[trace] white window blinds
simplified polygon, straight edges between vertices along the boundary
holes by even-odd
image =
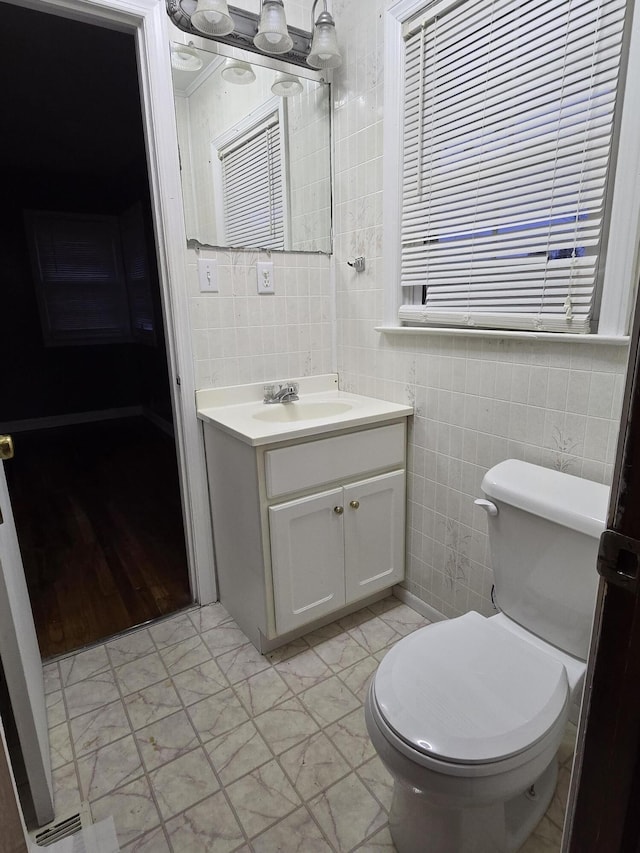
[[[222,164],[225,238],[226,244],[232,246],[249,246],[272,249],[284,249],[284,213],[280,125],[276,114],[266,123],[238,141],[220,151],[219,156]]]
[[[406,45],[401,281],[414,303],[401,306],[400,321],[589,333],[593,314],[625,11],[625,0],[465,0],[439,14],[405,26]]]

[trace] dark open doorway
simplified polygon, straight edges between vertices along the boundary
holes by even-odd
[[[63,653],[183,607],[192,601],[182,520],[168,370],[149,193],[134,36],[0,2],[3,19],[3,49],[0,71],[5,82],[3,144],[4,188],[0,222],[0,351],[4,367],[0,380],[0,432],[13,432],[17,456],[6,468],[22,552],[43,657]],[[89,288],[85,276],[71,270],[74,253],[88,269],[95,265],[84,231],[75,234],[48,226],[35,236],[33,211],[55,223],[66,215],[72,223],[108,222],[115,246],[112,258],[119,291],[119,308],[107,296],[106,276],[102,267]],[[135,246],[130,245],[131,210],[138,219]]]

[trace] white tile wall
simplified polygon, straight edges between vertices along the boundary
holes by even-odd
[[[334,0],[334,12],[346,62],[337,74],[334,89],[336,149],[336,234],[338,367],[343,388],[392,400],[413,402],[417,409],[410,435],[407,589],[449,617],[474,609],[489,614],[492,579],[484,513],[473,507],[484,471],[497,462],[512,456],[606,483],[611,479],[627,353],[624,347],[451,337],[384,337],[373,330],[383,319],[382,226],[383,14],[388,0]],[[345,263],[350,256],[361,254],[366,255],[367,271],[357,275]]]
[[[331,292],[328,257],[314,254],[271,254],[247,251],[202,250],[202,256],[217,258],[220,293],[199,293],[196,250],[187,250],[187,257],[193,343],[197,389],[326,373],[332,370]],[[270,259],[274,262],[275,294],[257,295],[256,261]]]
[[[488,552],[485,515],[473,507],[484,471],[504,458],[517,457],[603,482],[611,479],[627,353],[623,347],[484,339],[429,337],[391,338],[373,331],[383,318],[382,227],[383,13],[390,0],[334,0],[333,5],[344,62],[334,82],[336,178],[336,237],[338,365],[342,388],[391,400],[414,402],[417,411],[410,434],[407,589],[449,617],[473,609],[491,613],[490,591],[493,580]],[[331,368],[331,327],[332,305],[329,258],[302,254],[273,255],[276,271],[276,296],[257,296],[254,271],[258,252],[211,252],[218,259],[221,293],[199,295],[194,252],[188,252],[191,316],[198,388],[325,372]],[[346,265],[348,257],[365,255],[367,270],[359,275]],[[293,25],[295,5],[288,0],[286,10]]]

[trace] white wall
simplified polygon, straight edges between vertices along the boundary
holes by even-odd
[[[626,347],[453,337],[389,337],[373,331],[383,320],[382,226],[383,16],[387,0],[334,0],[333,5],[344,62],[334,79],[336,181],[335,259],[336,263],[338,364],[342,388],[391,400],[412,402],[417,410],[410,432],[407,589],[449,617],[474,609],[489,614],[492,579],[484,513],[472,507],[485,470],[504,458],[517,457],[606,483],[611,477],[627,354]],[[332,300],[330,262],[327,257],[298,254],[272,255],[276,265],[276,296],[257,297],[255,283],[256,252],[218,252],[221,294],[199,295],[194,251],[187,254],[197,388],[325,372],[331,368]],[[364,254],[368,269],[359,275],[346,265],[347,258]]]
[[[391,337],[373,331],[383,320],[382,226],[383,22],[386,0],[334,0],[333,8],[345,61],[334,86],[336,151],[336,238],[338,367],[343,388],[417,406],[410,437],[407,589],[449,617],[473,609],[492,613],[490,598],[492,579],[484,513],[473,506],[484,472],[493,464],[512,456],[606,483],[611,479],[627,353],[625,347],[430,336]],[[357,275],[345,264],[348,257],[366,255],[367,271]]]
[[[272,253],[270,258],[274,263],[275,291],[274,295],[257,295],[256,261],[269,259],[266,253],[225,250],[203,250],[202,255],[218,259],[219,294],[199,294],[197,274],[197,253],[187,249],[188,281],[197,389],[321,374],[332,371],[331,289],[329,257],[314,254]]]

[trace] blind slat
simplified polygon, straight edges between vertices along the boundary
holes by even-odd
[[[500,327],[537,328],[543,315],[548,328],[588,331],[595,294],[624,22],[625,0],[541,0],[523,5],[515,0],[466,0],[435,16],[405,25],[405,94],[401,274],[402,285],[426,293],[424,306],[402,306],[400,320],[460,324],[483,322]]]

